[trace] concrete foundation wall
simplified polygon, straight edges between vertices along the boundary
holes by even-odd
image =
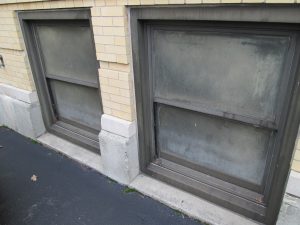
[[[40,106],[35,92],[26,91],[19,89],[6,85],[0,84],[0,124],[4,125],[14,130],[27,137],[34,138],[34,139],[44,133],[45,129],[44,124],[42,118]]]
[[[299,225],[300,219],[300,198],[287,194],[286,194],[283,201],[278,219],[277,224],[278,225]]]
[[[101,119],[102,129],[99,135],[99,139],[101,154],[103,169],[103,174],[123,184],[128,185],[139,173],[138,147],[136,134],[135,123],[126,121],[104,114]]]

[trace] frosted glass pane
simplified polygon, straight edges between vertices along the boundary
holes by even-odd
[[[152,70],[154,75],[155,97],[187,103],[195,105],[204,104],[208,107],[227,112],[243,115],[253,116],[260,119],[274,120],[276,108],[277,95],[279,87],[285,56],[290,42],[289,37],[246,34],[234,34],[218,33],[216,34],[187,31],[153,30],[151,52],[152,50]]]
[[[78,25],[39,25],[37,28],[41,50],[45,64],[47,74],[71,78],[97,84],[98,80],[97,66],[97,62],[93,47],[93,43],[90,29],[88,26]]]
[[[191,111],[159,104],[157,108],[157,146],[159,151],[174,154],[179,157],[190,161],[206,168],[216,171],[257,184],[260,184],[262,180],[266,163],[267,151],[270,136],[270,132],[266,130],[234,122],[224,119],[206,116],[202,114]]]
[[[97,130],[101,130],[101,115],[100,98],[97,89],[79,85],[75,85],[70,83],[52,80],[51,79],[50,84],[54,99],[55,104],[59,118],[64,118]]]

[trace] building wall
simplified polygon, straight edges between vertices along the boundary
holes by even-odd
[[[298,138],[296,142],[295,148],[294,159],[292,163],[292,170],[299,172],[300,172],[300,138]]]
[[[134,121],[135,117],[134,106],[134,97],[132,73],[130,62],[131,58],[130,54],[131,50],[129,40],[129,36],[127,12],[126,6],[133,5],[143,5],[190,4],[217,3],[300,3],[300,0],[60,0],[56,1],[40,0],[2,0],[0,4],[0,55],[4,57],[5,68],[0,68],[0,83],[6,84],[29,91],[35,90],[35,86],[33,81],[17,16],[16,10],[28,10],[58,8],[91,7],[92,20],[94,36],[96,47],[97,58],[100,62],[99,76],[104,113],[116,117],[129,121]],[[292,169],[296,171],[300,172],[300,140],[296,145],[296,149],[294,160],[292,163]]]

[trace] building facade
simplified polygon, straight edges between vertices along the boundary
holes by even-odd
[[[287,224],[290,209],[297,216],[300,193],[300,141],[295,142],[299,125],[297,84],[298,46],[298,26],[300,22],[300,9],[294,0],[56,0],[2,0],[0,4],[0,125],[5,125],[30,138],[36,139],[88,165],[123,184],[132,186],[142,192],[192,216],[213,224],[253,224],[259,222],[270,224]],[[211,149],[200,154],[191,149]],[[234,149],[226,154],[223,149]],[[278,221],[277,216],[280,206],[281,210]],[[193,74],[202,74],[199,79]],[[219,143],[215,147],[209,143]],[[279,189],[272,188],[278,184]]]

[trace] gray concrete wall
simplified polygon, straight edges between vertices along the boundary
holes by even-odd
[[[35,92],[31,92],[18,89],[11,86],[0,84],[0,124],[4,125],[10,128],[27,137],[34,138],[38,137],[45,132],[45,129],[41,113],[40,104],[39,104],[37,96]]]
[[[283,202],[281,206],[280,213],[278,218],[277,225],[299,225],[300,223],[300,198],[287,194],[286,194],[284,198]],[[299,185],[298,188],[300,188]]]
[[[101,159],[103,167],[103,173],[107,176],[121,183],[126,185],[130,184],[139,173],[139,167],[138,150],[136,134],[135,129],[135,124],[132,122],[130,122],[107,115],[103,114],[101,119],[102,129],[99,135],[99,139],[101,154]]]

